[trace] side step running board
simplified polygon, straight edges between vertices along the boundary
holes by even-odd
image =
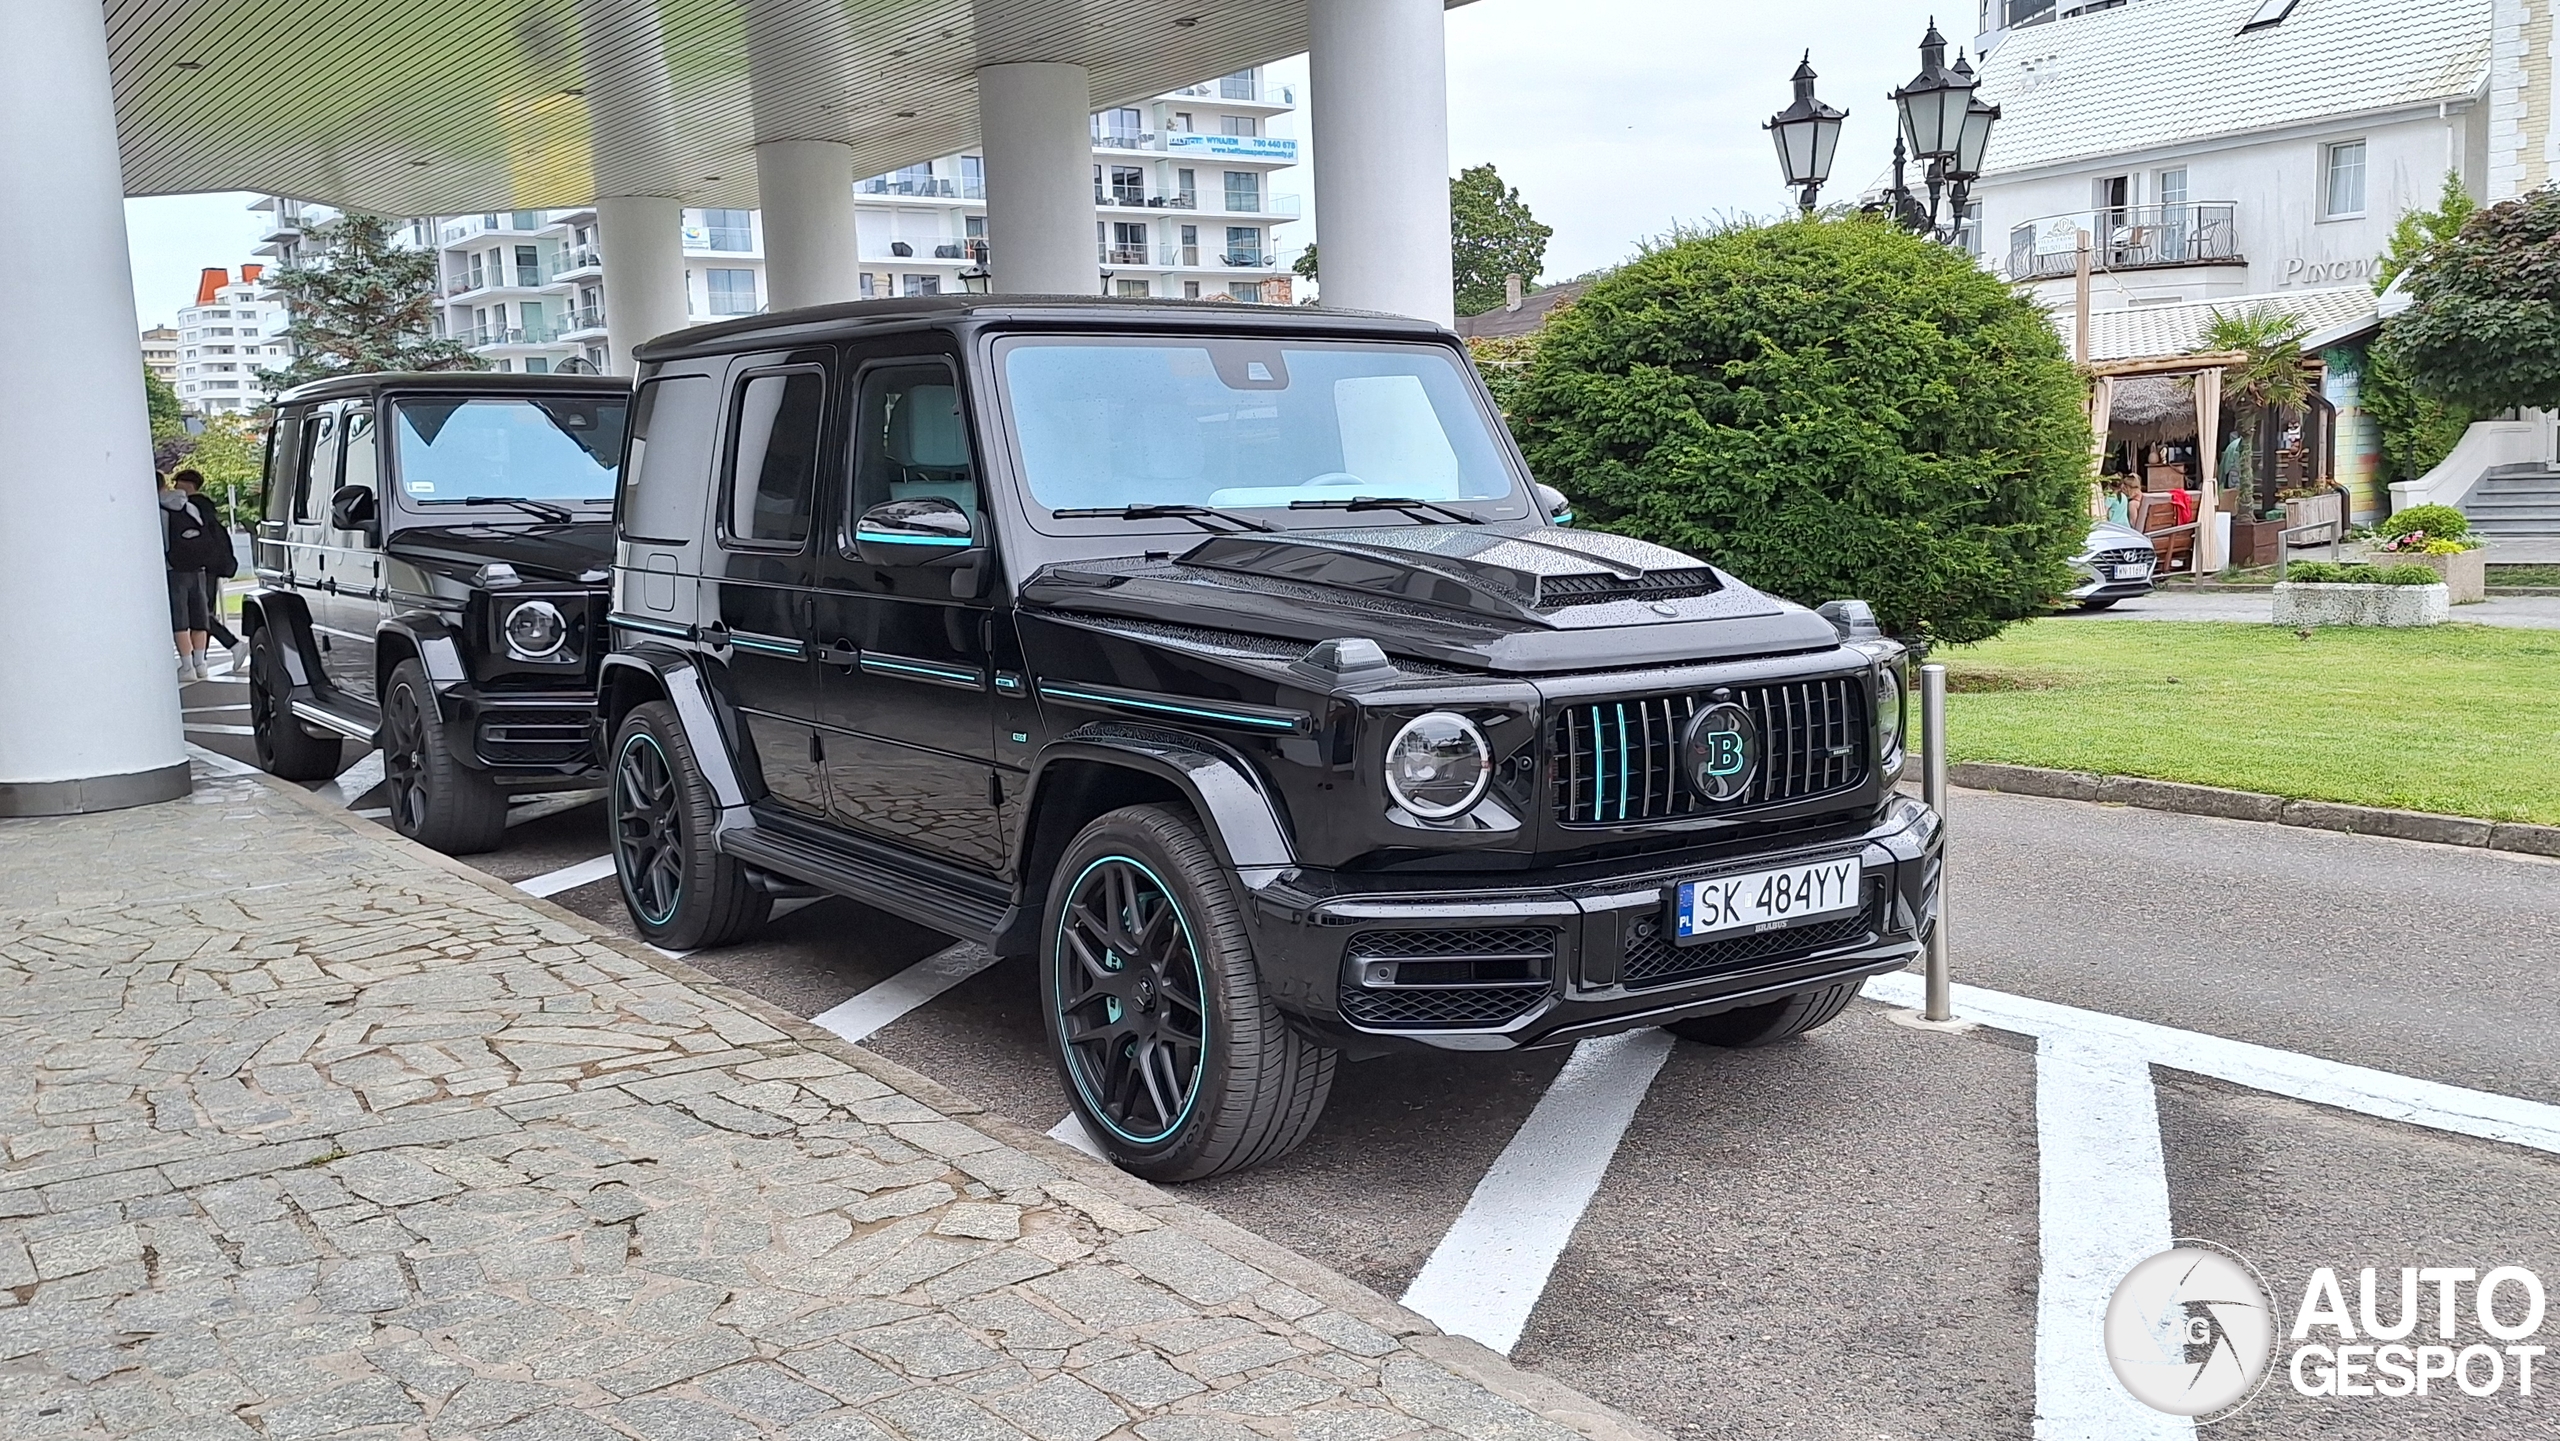
[[[833,848],[815,844],[768,827],[753,825],[724,830],[718,839],[722,850],[747,864],[795,879],[923,925],[981,942],[991,940],[1005,927],[1011,907],[907,869],[870,868]]]

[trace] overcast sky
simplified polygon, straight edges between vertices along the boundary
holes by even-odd
[[[1624,259],[1640,241],[1674,225],[1731,212],[1771,213],[1788,203],[1762,122],[1788,101],[1793,64],[1810,45],[1823,99],[1849,110],[1833,187],[1844,198],[1884,170],[1892,141],[1890,90],[1917,72],[1917,41],[1934,13],[1943,13],[1953,45],[1971,39],[1971,0],[1801,0],[1773,5],[1721,0],[1480,0],[1449,13],[1451,168],[1491,161],[1555,233],[1548,255],[1548,278],[1560,279]],[[259,232],[246,195],[227,194],[128,201],[137,300],[143,324],[167,321],[191,299],[200,267],[239,265]],[[1311,192],[1308,176],[1282,176],[1276,188]],[[1291,254],[1308,238],[1302,225],[1281,233]],[[1278,69],[1302,81],[1303,60]]]

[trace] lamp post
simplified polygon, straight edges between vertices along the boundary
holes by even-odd
[[[1881,209],[1911,232],[1951,243],[1961,235],[1971,184],[1978,178],[2000,109],[1979,99],[1976,74],[1961,53],[1951,67],[1946,61],[1946,42],[1932,21],[1920,44],[1922,68],[1912,81],[1891,93],[1897,120],[1892,183],[1872,209]],[[1800,193],[1800,206],[1809,213],[1829,173],[1844,112],[1824,104],[1814,94],[1815,75],[1807,54],[1794,74],[1795,100],[1763,126],[1773,134],[1786,184]],[[1924,202],[1907,183],[1907,166],[1915,160],[1923,167]],[[1942,229],[1938,217],[1942,200],[1952,200],[1951,217]]]
[[[1817,75],[1810,65],[1808,48],[1793,77],[1795,95],[1792,103],[1763,126],[1772,136],[1787,185],[1798,190],[1801,210],[1809,215],[1816,206],[1819,190],[1828,180],[1842,123],[1848,113],[1821,102],[1813,93]]]

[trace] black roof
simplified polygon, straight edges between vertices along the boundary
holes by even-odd
[[[884,329],[952,328],[979,324],[1112,328],[1395,338],[1450,338],[1449,330],[1407,317],[1349,310],[1089,296],[1010,294],[966,294],[855,301],[754,316],[688,328],[652,339],[637,348],[636,358],[647,361],[739,350],[744,342],[784,343],[832,338]]]
[[[373,395],[395,389],[430,389],[448,392],[463,391],[496,395],[629,392],[628,378],[604,375],[564,374],[532,374],[486,371],[440,371],[436,372],[378,372],[329,377],[292,388],[276,397],[276,404],[294,403]]]

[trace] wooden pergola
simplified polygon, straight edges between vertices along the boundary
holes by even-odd
[[[2220,538],[2212,522],[2219,487],[2216,472],[2220,424],[2221,380],[2224,369],[2245,363],[2248,358],[2243,352],[2207,352],[2188,355],[2134,358],[2086,363],[2081,368],[2092,384],[2089,403],[2093,437],[2093,462],[2090,498],[2093,517],[2105,515],[2103,497],[2096,478],[2107,451],[2117,380],[2138,377],[2190,377],[2194,394],[2198,434],[2199,492],[2196,513],[2196,575],[2222,570],[2227,561]]]

